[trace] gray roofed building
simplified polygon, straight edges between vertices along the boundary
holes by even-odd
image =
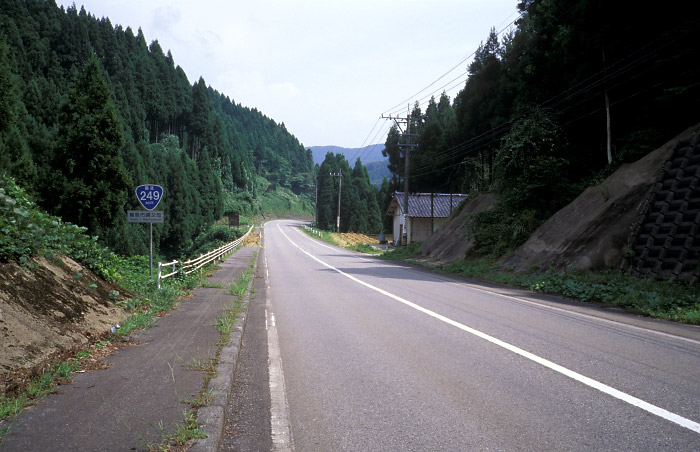
[[[424,240],[443,224],[460,203],[469,197],[465,194],[421,193],[409,194],[408,201],[408,224],[406,228],[406,235],[407,243]],[[394,241],[399,244],[404,232],[403,216],[404,212],[404,192],[395,192],[386,214],[394,217],[393,233]]]
[[[441,218],[447,218],[451,213],[461,202],[467,198],[466,194],[421,193],[409,194],[408,205],[408,209],[409,217],[430,218],[430,217]],[[393,216],[398,208],[398,215],[403,215],[404,201],[404,192],[395,192],[391,203],[387,211],[387,215]]]

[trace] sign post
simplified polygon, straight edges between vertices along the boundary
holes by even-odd
[[[240,225],[240,220],[239,213],[235,212],[237,213],[230,213],[229,216],[229,227],[238,226]]]
[[[150,240],[149,245],[150,261],[150,276],[153,280],[153,248],[152,227],[153,223],[163,223],[165,214],[161,211],[153,211],[159,203],[163,196],[163,187],[158,185],[150,184],[141,185],[136,188],[136,192],[137,198],[141,204],[148,212],[138,211],[128,211],[128,222],[149,223],[150,229]]]

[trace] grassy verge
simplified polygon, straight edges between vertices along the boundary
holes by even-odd
[[[120,273],[122,277],[119,284],[125,289],[136,294],[134,298],[117,303],[132,313],[127,320],[115,333],[118,337],[126,337],[134,331],[152,326],[153,318],[172,309],[181,295],[198,286],[204,284],[207,273],[213,271],[214,266],[210,266],[189,275],[179,275],[162,281],[162,288],[158,289],[147,273],[142,270],[148,267],[148,258],[144,256],[138,256],[133,258],[123,259],[120,266]]]
[[[333,238],[331,232],[308,227],[301,227],[300,230],[304,232],[308,235],[315,238],[320,239],[335,246],[339,246],[337,242]]]
[[[368,254],[379,255],[383,254],[385,251],[374,247],[370,245],[366,244],[356,244],[358,245],[353,245],[346,247],[347,249],[364,253]]]
[[[418,255],[418,244],[413,244],[408,247],[395,249],[384,254],[381,258],[408,261],[419,264],[437,271],[480,279],[549,294],[559,295],[580,301],[622,308],[628,312],[663,319],[692,324],[700,324],[700,287],[693,287],[681,282],[671,281],[659,281],[611,271],[594,274],[559,273],[550,272],[544,273],[534,271],[519,273],[503,271],[495,260],[485,258],[437,266],[428,265],[414,260]]]
[[[381,258],[389,260],[404,260],[412,262],[415,257],[419,255],[420,242],[415,242],[403,247],[398,247],[392,250],[386,252],[382,254]]]
[[[40,367],[36,375],[32,377],[24,389],[19,391],[13,396],[9,396],[4,393],[0,393],[0,419],[4,419],[12,417],[19,413],[24,408],[35,403],[35,401],[54,391],[58,383],[70,378],[76,370],[80,368],[81,357],[77,356],[66,361],[52,361],[50,364]],[[83,352],[81,356],[84,357],[87,352]]]
[[[26,407],[32,405],[45,396],[53,392],[58,385],[68,383],[77,370],[95,368],[98,358],[107,354],[107,348],[116,349],[115,344],[125,339],[134,331],[150,327],[153,323],[153,318],[172,309],[181,295],[202,283],[206,274],[210,269],[166,281],[162,289],[158,290],[148,273],[148,258],[143,256],[124,258],[113,256],[106,271],[115,276],[122,288],[136,296],[128,300],[117,303],[131,313],[125,322],[111,334],[102,335],[86,346],[64,351],[48,363],[35,367],[18,376],[10,389],[0,393],[0,420],[10,419],[18,414]],[[0,442],[4,431],[0,429]],[[114,298],[118,297],[120,293],[114,293]]]
[[[188,410],[183,413],[184,419],[182,423],[178,425],[176,431],[171,434],[166,433],[161,427],[161,434],[162,438],[160,444],[146,444],[146,448],[150,451],[167,452],[172,452],[186,450],[186,447],[192,440],[206,438],[206,434],[201,428],[197,421],[195,411]]]

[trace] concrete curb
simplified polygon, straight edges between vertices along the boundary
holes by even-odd
[[[213,402],[209,405],[199,408],[197,418],[202,430],[208,437],[199,440],[186,450],[193,452],[215,452],[219,450],[226,416],[226,409],[234,379],[235,371],[239,363],[240,351],[247,319],[247,313],[250,303],[255,276],[258,267],[259,251],[254,266],[254,274],[250,281],[245,295],[243,299],[243,308],[234,323],[232,332],[227,345],[223,347],[220,354],[215,376],[209,382],[208,389],[212,391]]]

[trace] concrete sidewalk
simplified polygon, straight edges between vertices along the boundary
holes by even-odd
[[[12,424],[3,439],[0,450],[24,451],[147,451],[149,444],[160,444],[164,435],[172,434],[184,420],[184,413],[190,409],[188,401],[197,397],[203,388],[205,373],[202,369],[216,353],[220,336],[214,325],[223,310],[233,304],[234,298],[223,289],[199,288],[192,291],[192,297],[182,302],[178,309],[157,320],[154,327],[131,338],[140,345],[127,346],[105,360],[112,364],[111,368],[76,375],[70,385],[58,387],[57,392],[24,411]],[[230,344],[222,349],[221,364],[209,386],[217,397],[211,407],[200,408],[199,420],[209,437],[195,448],[201,450],[214,450],[217,445],[221,427],[217,407],[225,405],[235,365],[246,316],[242,313],[236,323]],[[246,268],[257,249],[244,247],[227,259],[211,279],[211,283],[226,285],[234,283]]]

